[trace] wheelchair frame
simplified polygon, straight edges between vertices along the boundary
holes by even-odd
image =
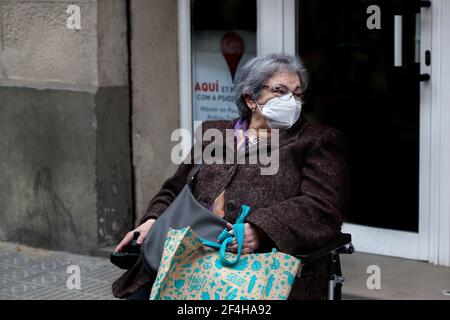
[[[301,268],[306,265],[314,262],[328,255],[328,261],[329,265],[328,272],[328,285],[327,300],[342,300],[342,289],[345,279],[342,274],[339,254],[352,254],[356,250],[351,242],[351,234],[339,233],[336,239],[318,250],[309,253],[301,254],[297,254],[296,256],[301,262]]]

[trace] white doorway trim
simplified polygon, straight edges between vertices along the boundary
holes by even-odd
[[[418,237],[419,256],[420,260],[429,261],[430,216],[431,192],[430,186],[431,167],[431,143],[432,139],[431,134],[431,81],[420,83],[420,134],[419,147],[420,151],[419,158],[419,230]],[[427,66],[425,62],[426,51],[432,50],[432,9],[422,8],[420,18],[421,31],[420,40],[420,70],[421,74],[432,74],[431,66]]]
[[[430,132],[431,137],[430,146],[430,165],[431,169],[430,178],[429,255],[428,260],[434,264],[450,266],[450,58],[450,2],[446,0],[432,0],[432,14],[431,85]]]
[[[179,59],[178,63],[179,77],[179,89],[180,121],[180,128],[188,130],[192,134],[193,130],[192,125],[192,67],[191,44],[191,9],[190,0],[178,0],[178,53]],[[182,150],[190,150],[193,141],[188,141],[182,140]]]
[[[290,54],[295,54],[296,48],[296,38],[295,34],[296,24],[296,9],[295,0],[257,0],[257,55],[259,56],[271,53],[278,53],[282,52]]]
[[[355,246],[356,251],[365,252],[377,254],[412,259],[421,260],[418,243],[419,241],[419,235],[418,233],[379,228],[372,227],[348,223],[344,223],[342,230],[342,232],[352,234],[352,242]]]

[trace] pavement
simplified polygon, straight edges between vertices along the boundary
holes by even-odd
[[[0,242],[0,300],[113,300],[111,289],[112,282],[122,274],[123,270],[119,269],[110,263],[106,257],[94,257],[37,249],[15,244]]]
[[[357,252],[351,255],[340,255],[342,271],[345,278],[343,289],[343,299],[398,300],[450,300],[450,267],[437,266],[427,262],[380,255],[370,254],[361,252]],[[376,271],[379,275],[379,286],[373,285],[376,283],[373,278]]]
[[[79,255],[33,248],[22,245],[0,242],[0,300],[113,300],[111,285],[124,271],[111,264],[108,257],[113,248],[105,248],[99,252],[97,257]],[[351,255],[341,255],[341,262],[343,274],[345,278],[343,289],[343,299],[348,300],[377,299],[398,300],[411,299],[450,300],[450,268],[432,265],[426,262],[357,252]],[[380,273],[379,288],[368,289],[367,281],[371,274],[367,272],[369,266],[376,266]]]

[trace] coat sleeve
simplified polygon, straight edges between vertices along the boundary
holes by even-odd
[[[302,178],[301,183],[301,191],[299,195],[271,206],[257,209],[249,214],[246,221],[253,224],[264,232],[280,251],[291,254],[317,249],[334,239],[339,231],[343,221],[343,213],[346,202],[347,188],[347,181],[346,146],[344,137],[340,131],[329,128],[315,141],[310,149],[306,152],[301,169]]]

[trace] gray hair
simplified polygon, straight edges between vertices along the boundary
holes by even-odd
[[[300,86],[303,92],[305,92],[307,88],[309,80],[308,73],[301,60],[301,59],[295,56],[282,53],[271,54],[250,59],[241,69],[238,74],[235,81],[235,101],[241,118],[249,118],[251,115],[251,110],[249,109],[245,100],[245,95],[250,94],[255,100],[260,93],[263,85],[267,79],[278,73],[290,73],[297,74],[300,80]]]

